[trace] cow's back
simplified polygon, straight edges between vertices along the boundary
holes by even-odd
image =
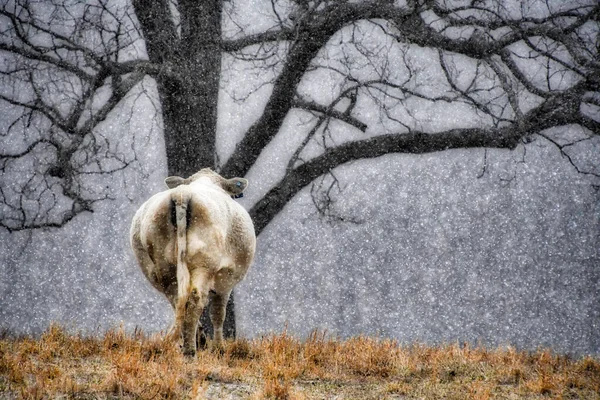
[[[256,241],[252,221],[244,208],[223,191],[209,184],[200,183],[188,185],[183,185],[156,194],[143,204],[135,215],[131,226],[131,243],[143,271],[149,280],[161,291],[165,291],[169,284],[176,280],[177,251],[176,242],[176,227],[173,221],[173,198],[188,193],[189,197],[186,238],[187,242],[186,261],[190,270],[198,268],[206,269],[209,276],[216,282],[221,280],[221,286],[233,285],[243,279],[254,257]]]
[[[134,216],[130,232],[130,239],[132,247],[142,270],[154,287],[171,297],[176,287],[176,245],[176,231],[170,221],[170,206],[171,200],[169,190],[156,194],[146,201],[138,210]]]
[[[190,202],[191,212],[191,222],[188,232],[188,262],[193,265],[211,270],[217,281],[220,276],[231,276],[232,285],[240,281],[244,276],[254,256],[256,241],[252,222],[246,210],[228,195],[219,189],[206,185],[189,185],[192,193]]]

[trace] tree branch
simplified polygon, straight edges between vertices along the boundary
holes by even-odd
[[[251,126],[221,171],[225,175],[244,176],[262,151],[277,133],[287,113],[294,104],[293,100],[297,86],[313,59],[335,33],[348,24],[359,20],[378,19],[385,19],[393,23],[401,35],[396,35],[397,40],[406,41],[423,47],[437,48],[439,52],[445,51],[462,54],[475,59],[487,59],[493,54],[499,54],[509,45],[517,42],[528,36],[557,36],[559,29],[542,24],[535,25],[530,22],[512,23],[505,25],[512,30],[497,41],[480,41],[449,38],[425,23],[416,9],[396,7],[390,3],[378,1],[371,1],[363,3],[335,3],[309,17],[302,25],[297,27],[296,38],[291,45],[282,71],[275,81],[272,94],[261,117]],[[476,107],[500,122],[510,122],[494,115],[486,105],[476,101],[466,93],[462,93]],[[518,78],[525,78],[512,63],[509,67]],[[542,93],[529,84],[527,88],[537,93]],[[270,39],[276,38],[276,33],[271,33]]]
[[[179,51],[179,40],[177,36],[177,32],[170,11],[168,1],[164,0],[133,0],[134,10],[142,28],[143,34],[146,40],[146,47],[150,61],[160,64],[168,60],[173,60],[172,55]]]
[[[254,221],[257,234],[261,232],[267,225],[299,191],[315,179],[339,166],[352,161],[379,157],[388,154],[421,154],[461,148],[489,148],[514,149],[524,137],[549,128],[574,123],[583,123],[577,101],[585,87],[585,81],[570,89],[552,97],[524,115],[516,123],[496,128],[473,128],[455,129],[434,133],[415,131],[403,134],[387,134],[359,141],[348,142],[326,150],[323,154],[312,159],[293,169],[288,168],[287,173],[264,197],[251,208],[250,214]],[[587,118],[586,122],[595,127],[599,124]]]
[[[133,87],[144,79],[145,73],[143,71],[134,73],[126,79],[122,81],[120,85],[113,91],[110,97],[106,102],[81,128],[77,129],[80,136],[82,136],[90,132],[101,122],[105,120],[108,115],[115,107],[129,92]]]
[[[348,114],[344,113],[323,105],[321,105],[315,102],[312,102],[301,99],[294,99],[292,105],[292,107],[303,109],[309,111],[315,111],[328,116],[342,121],[364,132],[366,131],[367,125],[355,118]]]
[[[285,28],[277,31],[269,31],[234,39],[222,39],[221,46],[222,50],[226,52],[234,52],[242,50],[245,48],[257,45],[261,45],[270,42],[277,42],[294,40],[295,32],[291,29]]]
[[[374,18],[384,15],[400,19],[407,15],[406,11],[381,2],[369,2],[360,4],[336,3],[313,15],[305,24],[297,27],[296,40],[291,44],[281,73],[275,80],[272,93],[262,115],[249,129],[246,134],[220,172],[228,176],[244,176],[256,160],[262,151],[278,132],[285,117],[293,105],[294,97],[297,91],[297,87],[313,59],[335,33],[347,24],[356,20]]]
[[[316,178],[341,165],[351,161],[374,158],[393,153],[400,153],[421,154],[459,148],[479,148],[484,147],[514,149],[525,132],[516,130],[513,126],[497,129],[457,129],[431,134],[416,131],[405,134],[393,134],[383,135],[359,141],[349,142],[328,150],[323,154],[308,161],[292,170],[256,204],[250,209],[250,214],[254,221],[256,233],[259,234],[266,226],[297,193]]]
[[[31,60],[39,61],[53,65],[63,70],[74,74],[83,80],[90,82],[94,80],[95,76],[72,64],[63,60],[46,55],[26,50],[22,48],[6,44],[7,43],[0,43],[0,50],[19,55]]]

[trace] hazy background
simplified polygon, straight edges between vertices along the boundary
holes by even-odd
[[[492,346],[509,344],[524,348],[551,347],[559,352],[600,354],[600,193],[584,175],[578,174],[568,160],[543,138],[534,136],[533,142],[511,151],[489,150],[457,150],[425,155],[392,155],[352,163],[334,170],[344,190],[334,196],[332,215],[325,217],[316,212],[308,187],[295,197],[259,236],[256,259],[246,279],[236,289],[237,326],[240,336],[252,337],[286,328],[292,335],[305,336],[315,328],[339,337],[362,334],[396,338],[402,343],[421,342],[431,344],[464,341]],[[135,150],[138,162],[105,183],[116,200],[96,203],[94,212],[77,216],[65,228],[11,233],[0,229],[0,328],[27,335],[42,332],[52,321],[89,334],[122,325],[129,330],[139,327],[150,333],[168,329],[173,313],[165,298],[150,286],[134,261],[128,238],[130,221],[136,209],[151,195],[165,188],[162,182],[167,174],[164,146],[156,104],[140,93],[153,93],[153,82],[147,78],[121,105],[125,113],[110,116],[98,129],[119,148]],[[254,91],[262,84],[259,78],[251,78],[224,56],[222,88],[219,99],[219,154],[223,163],[264,104],[270,86],[257,90],[243,106],[229,97]],[[241,203],[248,209],[278,181],[288,160],[301,118],[292,112],[282,130],[249,172],[250,185]],[[435,106],[416,110],[420,125],[430,129],[451,128],[467,116],[454,109],[445,111]],[[323,85],[327,77],[315,75],[304,80],[301,89],[308,92]],[[357,112],[368,122],[378,119],[375,110],[370,114],[367,105],[357,105]],[[588,149],[587,159],[600,166],[599,145]],[[431,52],[415,50],[415,60],[426,65]],[[554,132],[578,135],[576,128],[564,127]],[[2,102],[0,117],[11,114],[14,110]],[[317,91],[317,96],[331,96],[333,91]]]
[[[343,222],[317,214],[307,188],[297,196],[258,238],[257,257],[245,281],[235,290],[239,333],[248,337],[284,329],[303,337],[315,328],[343,337],[362,333],[396,338],[405,343],[416,341],[430,343],[465,341],[490,345],[511,344],[526,348],[550,346],[559,351],[600,354],[600,206],[598,193],[558,152],[540,139],[514,151],[465,150],[425,155],[393,155],[357,162],[335,171],[346,185],[334,207],[335,215],[355,222]],[[149,285],[135,263],[128,242],[129,223],[137,207],[154,192],[161,190],[166,171],[162,139],[156,129],[144,129],[147,140],[140,141],[141,167],[130,170],[124,184],[116,180],[118,200],[101,204],[96,213],[77,216],[65,229],[14,233],[0,232],[0,326],[19,333],[38,333],[54,321],[88,333],[122,325],[129,329],[139,326],[150,333],[167,329],[173,315],[167,301]],[[269,187],[276,161],[265,160],[260,167],[249,174],[250,186],[241,203],[248,208]],[[281,142],[270,152],[275,159]],[[231,104],[227,114],[237,115]]]

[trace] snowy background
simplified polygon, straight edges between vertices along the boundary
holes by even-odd
[[[424,155],[393,155],[351,163],[335,170],[344,190],[335,196],[334,214],[353,223],[320,216],[313,205],[309,186],[294,198],[259,236],[256,259],[246,279],[236,288],[237,325],[240,335],[248,337],[284,330],[303,337],[316,328],[341,337],[363,334],[397,338],[401,343],[423,342],[429,344],[467,341],[492,346],[509,344],[529,349],[548,346],[560,352],[600,355],[600,193],[546,140],[539,137],[513,151],[458,150]],[[150,286],[134,261],[128,238],[130,221],[136,209],[152,194],[162,190],[167,171],[157,106],[139,92],[153,93],[153,82],[147,78],[141,88],[134,89],[119,111],[100,126],[100,132],[119,148],[135,150],[138,162],[108,182],[116,200],[98,203],[93,214],[80,214],[63,229],[12,233],[0,229],[0,328],[23,334],[40,333],[53,321],[90,334],[121,325],[131,330],[138,326],[149,333],[168,329],[173,314],[165,298]],[[245,76],[243,67],[237,70],[224,58],[223,90],[219,99],[219,154],[223,163],[264,104],[269,87]],[[294,113],[248,174],[250,186],[241,202],[248,210],[281,177],[294,143],[303,137],[294,133],[302,119]],[[453,127],[464,115],[456,111],[416,106],[420,125],[432,130]],[[326,77],[311,77],[300,87],[307,92],[320,88]],[[377,116],[359,103],[356,111],[368,122]],[[242,107],[230,98],[257,91]],[[418,50],[415,60],[428,66],[430,53]],[[316,91],[314,98],[331,96],[333,91]],[[591,148],[590,160],[599,161],[597,148]]]
[[[462,341],[495,346],[509,344],[532,349],[546,345],[563,352],[600,354],[600,201],[592,186],[555,149],[539,139],[514,151],[464,150],[425,155],[392,155],[353,163],[335,171],[345,190],[336,197],[335,214],[356,222],[341,222],[320,216],[312,203],[309,187],[302,191],[259,236],[256,260],[247,277],[235,291],[239,334],[248,337],[285,329],[302,337],[317,328],[342,337],[364,333],[397,338],[401,343],[424,342],[429,344]],[[147,139],[138,141],[139,167],[130,169],[124,181],[116,180],[118,200],[100,204],[94,214],[80,215],[62,230],[8,233],[0,231],[0,327],[19,333],[39,333],[53,321],[87,333],[121,325],[129,329],[140,327],[149,333],[167,329],[173,315],[167,301],[147,283],[134,261],[128,242],[129,223],[136,209],[149,195],[163,189],[162,180],[166,174],[163,144],[157,128],[133,126]],[[247,196],[240,200],[247,208],[264,193],[277,174],[274,167],[279,149],[275,145],[267,158],[250,172]],[[239,114],[225,101],[229,116]]]

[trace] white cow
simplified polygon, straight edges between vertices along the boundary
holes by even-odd
[[[186,179],[178,177],[168,177],[165,181],[169,189],[153,196],[141,206],[134,216],[130,232],[131,245],[143,272],[155,288],[165,294],[175,311],[174,325],[168,334],[177,339],[183,334],[183,350],[185,355],[195,355],[197,346],[204,338],[199,319],[210,295],[211,301],[210,316],[214,329],[214,344],[220,348],[223,340],[223,326],[228,299],[234,286],[243,279],[254,257],[256,240],[253,224],[247,212],[231,197],[242,193],[247,186],[247,180],[242,178],[225,179],[210,169],[204,169]]]

